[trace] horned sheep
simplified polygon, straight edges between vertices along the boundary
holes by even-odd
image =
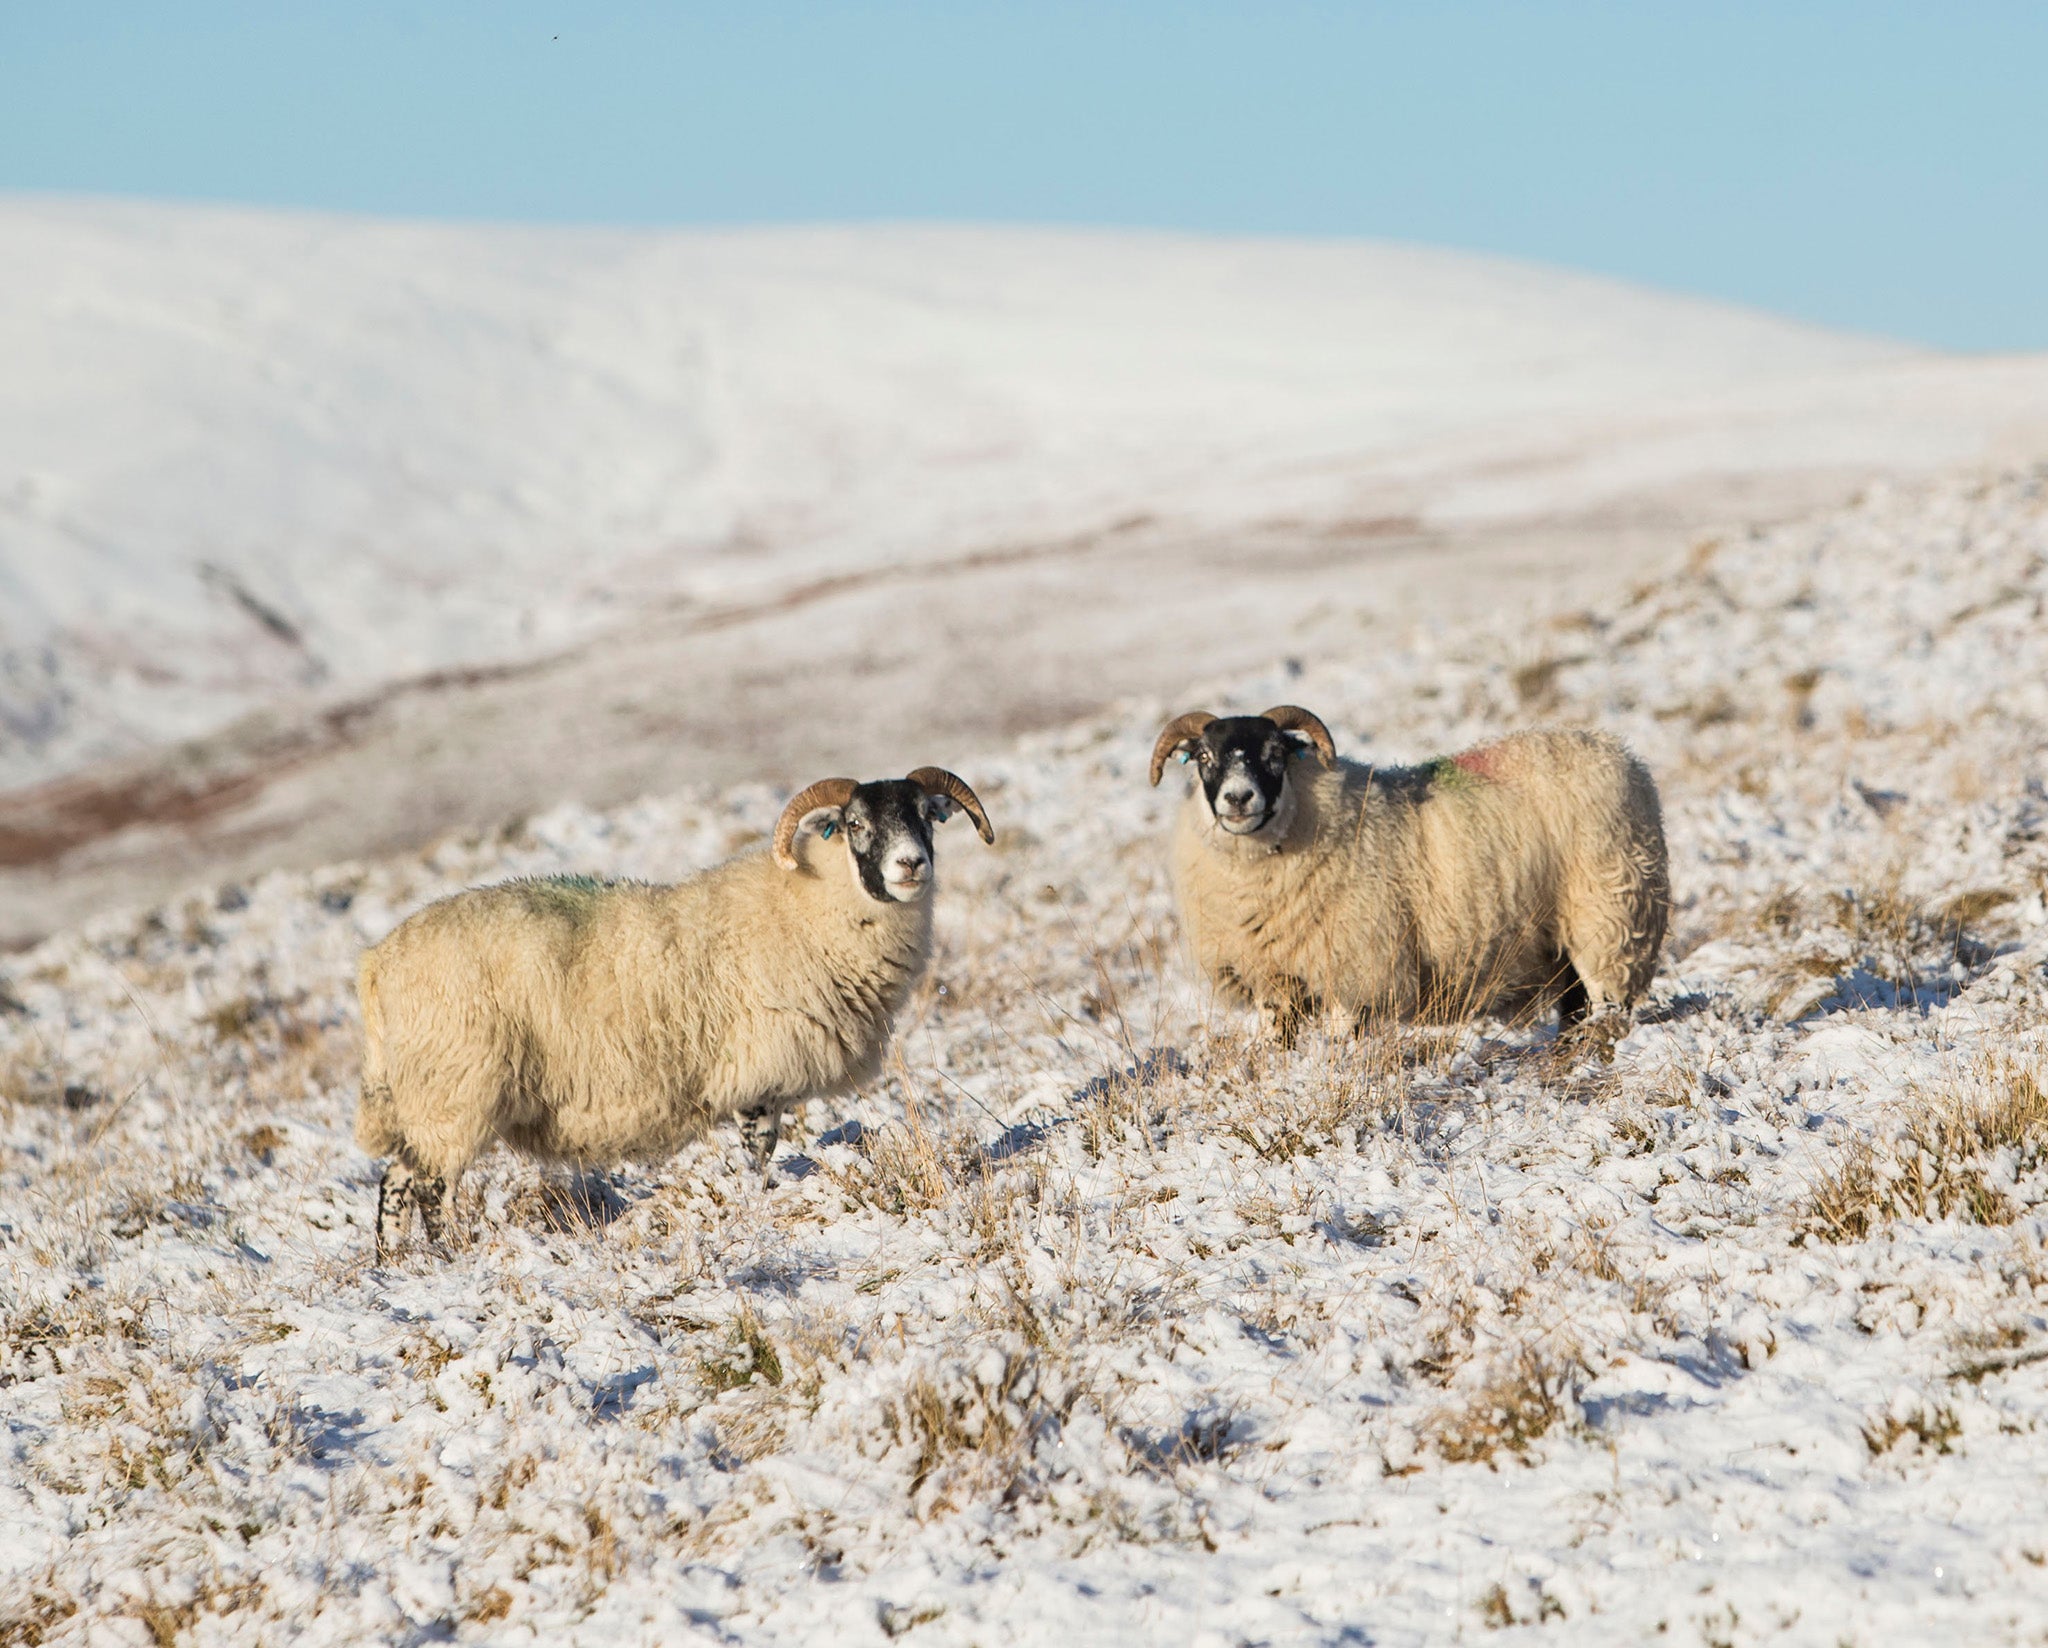
[[[1258,716],[1180,715],[1158,735],[1149,772],[1156,787],[1171,756],[1193,761],[1197,780],[1177,817],[1171,855],[1182,922],[1203,970],[1228,997],[1256,1007],[1284,1043],[1308,1015],[1340,1008],[1359,1030],[1394,1021],[1442,1022],[1487,1013],[1526,1018],[1556,1005],[1562,1025],[1607,1045],[1651,982],[1670,914],[1668,866],[1658,793],[1648,770],[1613,737],[1582,731],[1529,731],[1417,767],[1385,768],[1339,759],[1324,722],[1300,707],[1281,705]]]
[[[782,810],[769,851],[747,853],[674,886],[605,882],[582,877],[519,880],[453,895],[418,911],[361,958],[358,983],[366,1042],[356,1134],[365,1151],[389,1159],[380,1187],[376,1234],[380,1254],[409,1232],[415,1212],[438,1239],[462,1171],[495,1140],[538,1159],[588,1166],[664,1157],[736,1115],[764,1174],[786,1109],[850,1090],[875,1076],[894,1019],[931,954],[932,826],[964,809],[986,843],[995,834],[975,793],[954,774],[927,766],[900,780],[827,779],[801,790]]]

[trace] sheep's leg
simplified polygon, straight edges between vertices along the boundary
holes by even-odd
[[[1591,1009],[1590,997],[1583,981],[1567,960],[1566,967],[1567,977],[1558,998],[1559,1027],[1561,1035],[1568,1034],[1586,1019]]]
[[[780,1103],[770,1103],[745,1113],[741,1117],[742,1138],[751,1160],[765,1183],[771,1176],[773,1154],[778,1142],[784,1110]]]
[[[1615,1046],[1630,1030],[1633,1017],[1627,1008],[1610,1000],[1597,1001],[1574,962],[1567,956],[1568,979],[1558,997],[1559,1028],[1553,1056],[1562,1064],[1589,1056],[1604,1064],[1613,1063]]]
[[[444,1246],[453,1205],[453,1186],[449,1180],[440,1175],[417,1174],[412,1178],[411,1188],[424,1233],[428,1241],[436,1247]]]
[[[1320,1010],[1320,1006],[1300,982],[1292,979],[1281,981],[1280,994],[1261,1003],[1260,1008],[1263,1027],[1278,1043],[1283,1050],[1294,1047],[1303,1021]]]
[[[416,1208],[414,1171],[403,1159],[393,1158],[387,1162],[379,1182],[374,1242],[376,1260],[381,1263],[403,1246],[410,1237]]]
[[[1616,1046],[1629,1032],[1634,1024],[1629,1009],[1611,1005],[1592,1012],[1562,1032],[1558,1045],[1559,1056],[1565,1058],[1590,1057],[1603,1064],[1613,1064]]]
[[[1297,1040],[1302,1016],[1292,1003],[1268,1003],[1263,1006],[1261,1013],[1263,1031],[1283,1050],[1293,1049]]]

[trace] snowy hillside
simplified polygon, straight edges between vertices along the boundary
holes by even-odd
[[[998,230],[887,229],[641,234],[435,226],[197,208],[0,198],[0,787],[207,731],[281,695],[348,693],[385,680],[547,651],[658,604],[714,603],[828,574],[1055,538],[1148,512],[1212,523],[1344,507],[1366,463],[1469,463],[1502,427],[1595,414],[1916,359],[1908,350],[1563,273],[1420,249]]]
[[[1413,247],[1044,231],[896,227],[668,234],[464,227],[18,197],[0,199],[0,933],[4,950],[181,883],[386,853],[574,800],[601,807],[694,785],[789,781],[817,763],[900,766],[910,729],[976,746],[1277,656],[1349,657],[1361,634],[1468,612],[1474,590],[1507,609],[1597,596],[1667,565],[1695,535],[1835,504],[1872,478],[2023,459],[2048,448],[2048,357],[1966,358],[1919,352],[1562,272]]]
[[[919,750],[972,780],[1001,830],[998,850],[942,837],[939,964],[908,1014],[895,1071],[786,1150],[773,1188],[748,1181],[730,1136],[664,1164],[571,1184],[496,1156],[469,1186],[471,1233],[449,1260],[369,1266],[372,1168],[352,1147],[354,954],[419,903],[466,883],[534,870],[674,876],[760,839],[781,797],[763,786],[546,815],[409,856],[211,888],[0,961],[2,1640],[29,1642],[1444,1642],[1886,1643],[2034,1641],[2048,1593],[2048,804],[2048,469],[1874,490],[1846,511],[1699,546],[1685,567],[1582,609],[1388,640],[1348,665],[1314,659],[998,747]],[[1145,786],[1145,757],[1164,713],[1285,700],[1317,709],[1349,752],[1402,761],[1537,721],[1601,725],[1628,736],[1664,784],[1680,912],[1652,1002],[1610,1066],[1555,1067],[1546,1037],[1501,1030],[1266,1047],[1191,976],[1173,921],[1160,838],[1174,795]]]

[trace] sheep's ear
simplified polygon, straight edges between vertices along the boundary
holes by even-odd
[[[806,813],[799,825],[799,829],[813,829],[821,838],[830,839],[843,827],[844,808],[836,806],[818,808]]]
[[[956,802],[943,795],[927,792],[922,799],[922,807],[927,818],[933,823],[942,824],[948,821],[961,810]]]

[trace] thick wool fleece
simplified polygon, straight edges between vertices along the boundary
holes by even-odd
[[[845,1093],[876,1074],[892,1021],[930,955],[931,900],[879,903],[861,892],[844,839],[799,838],[799,869],[785,872],[764,853],[747,854],[677,886],[594,883],[584,878],[516,882],[463,892],[419,911],[361,959],[359,985],[366,1039],[357,1139],[365,1150],[452,1180],[495,1139],[537,1158],[589,1165],[666,1156],[736,1112]]]
[[[1336,1006],[1364,1020],[1446,1021],[1484,1011],[1517,1013],[1556,999],[1576,971],[1592,1008],[1632,1005],[1651,981],[1669,917],[1668,865],[1657,792],[1647,769],[1615,740],[1593,733],[1539,730],[1412,769],[1374,769],[1344,760],[1323,769],[1307,754],[1297,762],[1274,820],[1255,836],[1232,836],[1217,827],[1196,787],[1177,818],[1172,857],[1183,922],[1201,964],[1216,984],[1237,999],[1286,1011]]]

